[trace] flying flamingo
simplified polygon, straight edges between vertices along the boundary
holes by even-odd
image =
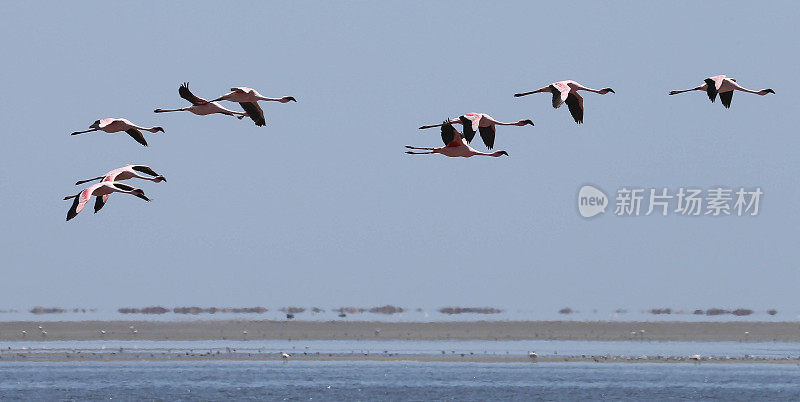
[[[134,178],[138,178],[152,181],[157,183],[166,180],[164,176],[158,174],[148,166],[144,165],[127,165],[107,172],[104,176],[79,181],[74,184],[78,185],[100,179],[104,182],[114,182]],[[107,201],[110,196],[111,193],[97,197],[95,207],[95,213],[101,209]]]
[[[133,178],[138,178],[153,181],[157,183],[166,180],[164,176],[157,173],[148,166],[144,165],[134,165],[130,164],[110,171],[105,174],[106,175],[90,179],[82,180],[75,183],[77,185],[96,180],[109,181],[116,181],[127,180]]]
[[[416,150],[424,150],[428,152],[422,152],[406,151],[407,154],[434,154],[438,153],[450,157],[471,157],[475,155],[479,155],[497,157],[504,155],[508,156],[507,152],[503,150],[487,153],[481,152],[474,149],[465,143],[462,134],[451,124],[451,118],[441,124],[441,137],[445,145],[444,147],[434,148],[426,148],[407,146],[405,148]]]
[[[138,142],[144,146],[148,145],[143,135],[140,130],[144,130],[153,133],[165,131],[162,127],[152,127],[148,128],[138,126],[126,119],[120,118],[105,118],[96,121],[90,126],[90,130],[73,132],[71,135],[76,135],[100,130],[109,133],[114,133],[124,131],[127,133]]]
[[[188,81],[179,87],[179,93],[180,97],[190,102],[192,106],[176,109],[157,109],[153,111],[156,113],[183,111],[189,111],[194,114],[199,115],[206,115],[218,113],[236,117],[240,119],[248,115],[245,113],[233,111],[225,108],[216,102],[210,102],[205,99],[198,97],[191,92],[188,87]]]
[[[123,183],[115,182],[103,182],[92,185],[73,196],[64,197],[65,200],[74,198],[74,202],[68,211],[66,220],[68,221],[75,217],[81,211],[92,196],[98,197],[95,204],[95,213],[101,209],[104,204],[102,196],[117,192],[130,194],[149,202],[151,200],[145,196],[143,190],[135,188]]]
[[[552,104],[554,108],[559,108],[563,103],[567,104],[570,112],[575,122],[579,124],[583,123],[583,116],[584,112],[583,103],[583,99],[577,92],[583,90],[593,92],[603,95],[609,92],[616,93],[610,88],[605,88],[598,90],[586,87],[572,80],[566,80],[553,83],[548,86],[534,91],[514,94],[515,98],[536,93],[549,92],[553,95]]]
[[[286,103],[290,101],[296,101],[295,97],[287,96],[279,98],[272,98],[264,97],[254,89],[246,87],[233,87],[231,92],[223,95],[216,99],[212,100],[212,102],[223,100],[238,102],[251,118],[257,126],[265,126],[266,124],[263,111],[257,102],[260,100],[267,101],[276,101],[282,103]]]
[[[708,96],[713,104],[718,93],[722,103],[725,108],[730,108],[734,90],[757,94],[763,96],[770,93],[775,94],[774,90],[770,88],[763,89],[758,91],[747,89],[737,84],[736,79],[728,77],[724,75],[717,75],[705,79],[705,84],[699,86],[691,89],[683,90],[670,91],[668,95],[673,95],[691,91],[706,91]]]
[[[528,119],[511,123],[501,122],[496,120],[487,114],[483,113],[468,113],[461,116],[457,119],[450,120],[449,123],[454,124],[462,124],[464,128],[463,136],[467,143],[470,143],[478,130],[483,141],[489,150],[493,148],[495,140],[495,125],[507,125],[520,126],[529,125],[534,126],[534,123]],[[425,129],[442,126],[441,123],[436,125],[425,125],[418,128]]]

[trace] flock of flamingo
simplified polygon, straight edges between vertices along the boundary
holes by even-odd
[[[495,151],[490,153],[478,151],[469,145],[478,130],[485,146],[490,150],[495,146],[495,125],[513,125],[517,126],[534,125],[531,120],[522,120],[512,123],[499,122],[487,114],[483,113],[468,113],[456,119],[449,119],[438,125],[426,125],[419,128],[424,129],[441,126],[441,136],[444,146],[435,148],[406,146],[408,154],[440,154],[450,157],[470,157],[478,155],[495,157],[508,156],[508,152],[503,150]],[[550,93],[552,97],[552,106],[556,109],[566,103],[575,123],[583,124],[584,113],[583,98],[578,92],[585,91],[601,94],[614,93],[612,88],[604,88],[599,90],[586,87],[573,80],[558,81],[533,91],[514,94],[515,98],[537,93]],[[747,89],[737,84],[736,79],[721,74],[704,79],[705,84],[686,90],[670,91],[669,96],[691,91],[706,91],[710,100],[714,102],[718,93],[724,108],[730,108],[733,94],[735,90],[762,95],[776,92],[769,88],[758,91]],[[462,124],[464,133],[458,131],[452,124]]]
[[[511,125],[516,126],[535,125],[531,119],[525,119],[514,122],[501,122],[484,113],[467,113],[455,119],[448,119],[440,124],[422,126],[418,129],[440,127],[443,147],[420,147],[406,146],[408,154],[440,154],[450,157],[471,157],[477,155],[496,157],[508,156],[508,151],[481,152],[469,146],[477,131],[488,150],[494,149],[496,125]],[[189,89],[187,82],[179,87],[179,96],[189,102],[191,106],[175,109],[155,109],[155,113],[187,111],[197,115],[222,114],[242,119],[249,116],[257,126],[266,126],[266,119],[257,101],[296,102],[295,97],[268,98],[249,87],[233,87],[230,92],[210,101],[196,96]],[[67,222],[75,217],[92,197],[96,197],[94,212],[98,212],[105,204],[112,193],[125,193],[149,201],[143,190],[120,182],[134,177],[155,182],[167,181],[147,165],[126,165],[92,179],[77,181],[76,186],[96,180],[101,180],[72,196],[65,197],[64,200],[75,199],[67,214]],[[575,123],[582,124],[584,116],[583,97],[577,92],[586,91],[600,94],[615,93],[611,88],[594,89],[586,87],[573,80],[558,81],[533,91],[514,94],[514,98],[539,93],[551,93],[552,105],[556,109],[566,103]],[[705,91],[713,104],[718,94],[724,108],[730,108],[734,90],[760,95],[775,94],[774,90],[770,88],[754,91],[738,85],[736,79],[721,74],[704,79],[704,84],[691,89],[671,91],[669,96],[692,91]],[[125,132],[143,146],[148,146],[142,131],[153,133],[164,132],[162,127],[142,127],[122,118],[105,118],[93,122],[89,130],[73,132],[74,135],[97,131],[109,133]],[[222,100],[239,103],[244,112],[227,109],[217,102]],[[463,133],[454,128],[454,124],[463,125]]]
[[[265,126],[266,122],[263,111],[257,101],[273,101],[284,103],[292,101],[296,102],[295,97],[287,96],[279,98],[273,98],[265,97],[255,90],[247,87],[233,87],[231,91],[211,101],[196,96],[189,89],[187,82],[179,87],[179,96],[193,105],[177,109],[155,109],[155,113],[187,111],[197,115],[222,114],[236,117],[240,119],[248,115],[257,126]],[[76,182],[76,186],[96,180],[101,181],[88,187],[75,195],[65,197],[64,200],[74,199],[73,203],[67,213],[66,221],[69,221],[80,213],[92,196],[96,197],[94,210],[95,214],[104,206],[111,194],[116,192],[130,194],[146,201],[150,201],[142,189],[132,187],[119,181],[137,178],[157,182],[166,181],[164,176],[157,173],[147,165],[127,165],[108,172],[102,176]],[[164,128],[156,126],[148,128],[136,125],[124,118],[105,118],[96,121],[91,125],[89,130],[74,132],[70,135],[77,135],[95,131],[102,131],[108,133],[125,132],[144,147],[148,145],[141,131],[147,131],[153,133],[164,132]],[[245,112],[238,112],[228,109],[216,102],[222,100],[239,103]]]

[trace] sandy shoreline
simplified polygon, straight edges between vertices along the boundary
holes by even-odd
[[[230,340],[286,339],[305,340],[363,339],[404,340],[541,340],[678,341],[800,342],[800,322],[626,322],[526,321],[429,322],[313,321],[219,320],[208,320],[167,322],[149,321],[124,321],[0,322],[0,341],[71,340],[203,340],[225,339]]]

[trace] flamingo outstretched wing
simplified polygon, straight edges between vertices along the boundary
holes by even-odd
[[[455,127],[451,124],[449,119],[443,123],[441,127],[441,136],[443,143],[447,146],[457,146],[462,143],[461,139],[461,135]]]
[[[730,108],[734,91],[731,91],[727,92],[723,92],[719,93],[719,96],[722,103],[725,108]]]
[[[480,135],[484,143],[490,151],[494,147],[495,137],[496,130],[494,125],[489,125],[491,126],[479,127]]]
[[[469,114],[458,117],[464,127],[463,134],[464,138],[467,143],[471,143],[475,135],[478,128],[480,118],[479,114],[476,119],[474,114]]]
[[[711,102],[714,102],[725,77],[721,75],[712,77],[708,78],[707,77],[704,81],[707,85],[706,91]]]
[[[180,97],[188,101],[194,105],[200,105],[208,103],[208,101],[195,95],[190,91],[188,86],[189,82],[185,82],[179,89],[179,93]]]
[[[136,165],[131,167],[131,169],[136,171],[150,175],[155,177],[160,175],[157,173],[148,166],[142,165]]]
[[[266,125],[263,111],[260,107],[257,102],[240,102],[241,107],[243,108],[250,118],[254,121],[257,126],[264,126]]]
[[[91,193],[90,188],[81,191],[78,195],[74,197],[73,203],[68,211],[66,220],[68,221],[74,218],[77,214],[81,212],[84,207],[91,197]]]
[[[144,146],[148,146],[148,145],[142,133],[138,129],[134,128],[131,128],[125,131],[134,139],[139,143]]]
[[[581,124],[583,123],[583,113],[584,115],[583,106],[583,99],[579,94],[575,93],[570,93],[565,102],[567,105],[572,116],[576,123]]]
[[[110,195],[104,195],[102,196],[97,196],[96,199],[94,207],[94,213],[96,213],[103,208],[109,196]]]
[[[563,89],[559,88],[554,85],[549,86],[551,92],[553,96],[552,100],[552,104],[554,108],[558,108],[566,101],[569,94],[569,88]]]

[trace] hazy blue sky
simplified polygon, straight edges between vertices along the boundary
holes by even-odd
[[[518,306],[549,311],[557,307],[773,307],[798,310],[800,199],[798,182],[800,42],[796,22],[800,7],[796,2],[573,2],[566,8],[550,2],[183,2],[1,2],[0,11],[3,145],[0,149],[1,260],[0,307],[29,307],[36,304],[114,308],[126,305],[372,305],[389,303],[407,306],[475,305]],[[619,217],[605,214],[586,221],[576,213],[577,188],[590,182],[612,194],[618,187],[761,187],[764,193],[758,217]],[[474,110],[508,122],[531,117],[537,126],[499,128],[496,148],[508,150],[510,157],[461,159],[405,155],[403,145],[440,146],[438,132],[416,128]],[[215,97],[238,85],[252,86],[267,96],[295,95],[299,103],[265,105],[267,128],[223,116],[200,117],[187,113],[153,114],[155,107],[186,107],[176,90],[186,80],[198,96]],[[128,163],[146,163],[168,178],[168,183],[136,182],[154,202],[116,194],[99,215],[87,208],[74,221],[64,222],[75,180],[93,177]],[[512,94],[569,78],[593,87],[612,87],[617,94],[585,94],[585,125],[575,125],[566,109],[552,110],[549,94],[515,99]],[[692,87],[713,74],[728,74],[750,89],[775,88],[776,95],[736,94],[730,111],[699,93],[670,97],[667,91]],[[146,134],[150,147],[141,147],[125,134],[68,135],[102,117],[124,117],[143,125],[163,125],[166,134]]]

